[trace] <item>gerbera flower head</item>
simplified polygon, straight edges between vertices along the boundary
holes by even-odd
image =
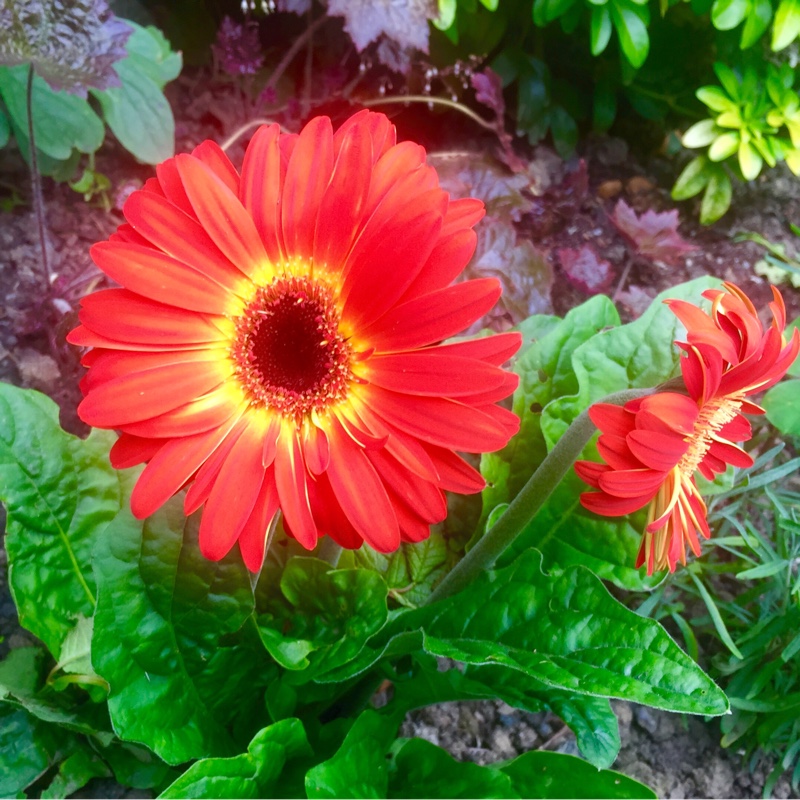
[[[603,516],[624,515],[648,506],[646,527],[635,566],[646,564],[648,574],[664,569],[674,570],[678,562],[685,564],[687,543],[695,555],[700,555],[699,535],[710,538],[706,507],[695,482],[696,471],[711,480],[728,466],[750,467],[754,460],[737,445],[752,437],[751,425],[742,413],[764,413],[747,397],[768,388],[781,379],[800,351],[800,332],[795,330],[790,341],[785,338],[785,308],[780,294],[773,287],[772,324],[765,330],[751,301],[739,288],[727,282],[723,288],[703,292],[711,302],[710,314],[683,300],[666,301],[687,329],[687,342],[675,342],[685,353],[680,364],[688,395],[664,391],[617,406],[599,403],[590,408],[590,417],[601,432],[597,448],[605,463],[582,461],[575,464],[576,473],[597,491],[581,494],[581,503],[587,509]]]
[[[97,266],[123,287],[96,292],[83,300],[79,324],[68,339],[89,348],[79,414],[90,425],[122,432],[110,455],[117,469],[147,463],[130,498],[133,514],[144,519],[184,487],[186,514],[203,507],[199,536],[202,553],[219,560],[237,543],[250,570],[261,568],[269,523],[280,508],[287,531],[310,550],[322,534],[351,549],[365,542],[383,553],[428,537],[430,525],[446,517],[444,490],[474,494],[484,486],[483,478],[456,453],[500,450],[518,429],[518,418],[496,404],[514,391],[518,377],[500,368],[522,344],[515,332],[464,342],[441,344],[489,311],[501,293],[495,278],[453,283],[469,261],[477,242],[472,228],[484,214],[483,204],[475,199],[451,200],[421,147],[408,141],[397,145],[394,128],[384,115],[361,111],[334,133],[328,117],[315,118],[298,134],[281,134],[277,125],[260,127],[248,146],[240,174],[212,141],[167,161],[124,205],[125,224],[91,251]]]

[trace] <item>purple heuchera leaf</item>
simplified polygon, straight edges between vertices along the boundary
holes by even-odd
[[[428,53],[429,29],[428,21],[438,16],[438,6],[435,0],[328,0],[328,14],[332,16],[343,16],[346,20],[344,26],[354,43],[358,51],[362,51],[366,46],[383,35],[395,41],[402,47],[411,47]]]
[[[621,199],[610,216],[611,221],[634,248],[638,254],[646,258],[672,265],[676,264],[682,256],[697,249],[697,247],[685,241],[678,232],[678,211],[658,212],[649,209],[640,216]]]
[[[486,68],[483,72],[474,72],[471,78],[471,83],[475,93],[476,100],[491,109],[499,120],[502,120],[505,114],[505,106],[502,83],[500,76],[490,68]]]
[[[241,24],[228,16],[224,17],[217,33],[216,41],[211,47],[222,70],[231,76],[244,75],[253,75],[263,66],[264,60],[263,52],[256,23],[252,22]]]
[[[563,270],[570,283],[581,291],[591,295],[602,293],[609,288],[613,280],[613,270],[609,262],[599,258],[590,245],[585,245],[578,250],[569,248],[558,249],[558,256]]]
[[[112,65],[127,56],[125,45],[132,31],[131,27],[111,13],[106,0],[0,0],[0,65],[32,64],[35,70],[52,88],[85,97],[89,88],[102,90],[122,85]]]

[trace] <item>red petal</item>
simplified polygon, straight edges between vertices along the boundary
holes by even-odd
[[[116,378],[92,389],[78,407],[79,416],[88,424],[98,427],[113,428],[154,417],[177,408],[211,391],[220,385],[233,372],[230,364],[211,363],[201,364],[186,362],[161,367]]]
[[[359,549],[363,543],[363,539],[355,529],[343,511],[330,484],[327,474],[323,473],[315,480],[307,483],[312,512],[320,534],[330,536],[338,545],[349,549]]]
[[[267,262],[267,256],[260,237],[252,219],[237,197],[215,173],[201,161],[186,154],[176,156],[177,166],[183,180],[186,191],[201,225],[222,253],[245,274],[251,275]]]
[[[396,144],[396,132],[394,126],[384,114],[363,109],[350,117],[339,127],[334,136],[334,149],[337,156],[345,138],[352,129],[357,127],[368,132],[371,138],[372,160],[374,164],[387,150]]]
[[[485,489],[486,483],[480,473],[471,466],[461,457],[449,450],[431,445],[425,445],[425,449],[434,465],[439,476],[438,486],[442,489],[463,494],[474,494]]]
[[[95,333],[114,340],[126,340],[132,343],[174,345],[223,342],[226,337],[212,322],[212,318],[146,299],[124,289],[110,289],[97,292],[82,298],[79,316],[81,323]]]
[[[708,454],[736,467],[741,468],[748,468],[752,466],[754,462],[752,457],[740,448],[728,442],[718,441],[714,441],[709,448]]]
[[[370,546],[379,552],[392,552],[400,546],[400,535],[398,523],[383,483],[365,453],[344,432],[337,423],[331,429],[332,455],[327,473],[331,486],[342,509],[356,530]]]
[[[165,253],[203,273],[213,280],[233,291],[242,284],[242,273],[222,253],[201,225],[164,199],[151,193],[134,192],[124,205],[124,214],[137,233]]]
[[[214,561],[220,560],[230,551],[248,520],[257,501],[264,477],[264,469],[261,464],[263,426],[252,423],[247,426],[230,451],[215,481],[209,497],[204,507],[199,530],[199,547],[205,557]]]
[[[242,408],[241,401],[224,386],[191,402],[153,418],[121,426],[126,433],[148,437],[164,437],[187,436],[203,432],[222,425]]]
[[[369,218],[387,193],[397,186],[408,175],[420,169],[425,165],[426,155],[424,148],[410,141],[406,141],[395,146],[386,151],[376,163],[372,173],[370,189],[365,208],[365,218]],[[427,180],[427,185],[420,190],[435,188],[438,184],[435,173],[431,170],[427,170],[424,174]]]
[[[602,491],[619,498],[640,498],[646,496],[650,498],[657,492],[664,480],[665,476],[663,472],[659,472],[649,469],[635,469],[633,470],[612,470],[599,477],[599,484]]]
[[[456,356],[479,359],[495,366],[501,366],[514,356],[523,343],[522,335],[518,332],[508,332],[486,336],[479,338],[426,348],[425,352],[434,355],[443,357]]]
[[[625,437],[608,434],[604,434],[599,437],[597,444],[598,452],[602,459],[613,469],[638,469],[644,465],[633,455]]]
[[[636,417],[636,425],[637,429],[648,431],[657,431],[668,434],[675,433],[686,435],[691,435],[700,410],[695,401],[685,395],[672,392],[661,392],[642,398]]]
[[[293,150],[287,169],[281,204],[281,220],[284,244],[288,256],[307,259],[313,256],[314,235],[323,195],[330,181],[333,168],[333,135],[329,117],[315,117],[303,128]]]
[[[195,213],[187,195],[174,158],[170,158],[155,167],[159,183],[166,198],[183,213],[195,220]]]
[[[179,351],[204,351],[208,349],[208,343],[197,343],[182,345],[176,345],[168,342],[143,344],[115,340],[97,334],[82,325],[69,332],[66,338],[69,343],[79,346],[98,348],[108,351],[120,352],[161,353],[173,353]]]
[[[280,127],[276,124],[259,127],[248,146],[243,162],[240,195],[243,204],[252,217],[271,262],[278,263],[284,259],[283,241],[280,223],[281,211],[281,194],[286,172],[286,161],[280,151]]]
[[[482,200],[475,198],[454,199],[450,202],[443,226],[442,233],[443,237],[451,235],[457,231],[466,228],[473,228],[485,215],[485,207]]]
[[[403,393],[418,395],[455,397],[493,389],[504,383],[505,373],[498,368],[480,361],[454,356],[446,359],[429,354],[425,349],[408,353],[399,353],[374,356],[366,364],[369,382],[387,389]]]
[[[463,272],[473,255],[477,244],[477,236],[473,230],[461,230],[447,237],[440,237],[421,270],[403,295],[404,302],[448,286]]]
[[[397,209],[390,220],[382,221],[377,214],[370,220],[349,255],[345,266],[346,274],[341,293],[343,303],[342,320],[358,330],[369,325],[392,307],[418,274],[436,243],[447,198],[445,193],[436,189]],[[390,265],[392,269],[379,269],[376,265]]]
[[[624,437],[635,428],[636,415],[625,407],[611,404],[598,403],[591,406],[589,410],[589,417],[602,433],[620,437]]]
[[[599,488],[599,480],[600,476],[610,471],[609,465],[588,461],[576,461],[574,464],[574,470],[580,479],[593,488]]]
[[[375,387],[369,387],[369,396],[373,402],[373,408],[376,414],[401,430],[423,441],[453,450],[481,453],[502,449],[510,439],[504,423],[494,419],[487,413],[451,400],[432,397],[416,397],[409,399],[402,395]]]
[[[368,328],[359,333],[359,338],[382,352],[412,349],[441,341],[461,331],[492,308],[503,291],[496,278],[486,278],[457,284],[397,306],[392,309]]]
[[[368,458],[379,474],[383,482],[389,487],[421,518],[431,524],[441,522],[447,515],[447,505],[441,489],[429,482],[421,479],[406,469],[385,450],[368,453]]]
[[[150,299],[180,308],[192,311],[223,315],[231,311],[232,299],[227,290],[204,274],[152,248],[117,242],[100,242],[90,249],[91,257],[101,270],[129,290]]]
[[[282,433],[275,461],[275,477],[282,510],[292,535],[306,550],[311,550],[315,547],[318,537],[317,526],[312,515],[306,486],[307,480],[299,443],[295,434],[286,427]]]
[[[170,440],[153,456],[139,478],[131,495],[131,511],[139,520],[148,517],[181,488],[215,450],[230,432],[237,420],[233,418],[227,425],[221,428],[193,436]]]
[[[330,463],[331,453],[330,443],[325,431],[310,424],[304,432],[302,447],[305,464],[312,475],[317,476],[326,471]]]
[[[611,517],[618,516],[623,516],[638,510],[649,503],[651,498],[647,496],[624,498],[611,496],[602,492],[586,492],[580,495],[580,501],[584,508],[598,515]]]
[[[149,461],[165,443],[164,440],[158,440],[134,436],[123,432],[119,438],[110,449],[109,458],[111,465],[116,469],[125,469]]]
[[[663,472],[667,472],[676,466],[688,449],[689,445],[681,436],[662,433],[655,431],[646,431],[636,430],[627,435],[628,446],[635,457],[646,467]]]
[[[191,155],[206,164],[225,184],[234,194],[238,194],[240,181],[239,175],[232,163],[220,146],[212,140],[205,140],[192,151]]]
[[[256,573],[262,568],[265,553],[266,539],[268,532],[279,506],[279,500],[274,478],[273,470],[269,469],[265,472],[258,498],[248,519],[241,531],[238,542],[244,563],[251,572]]]
[[[360,126],[350,127],[348,133],[340,143],[336,161],[330,181],[321,199],[313,245],[313,262],[318,265],[325,265],[333,272],[340,272],[360,226],[369,187],[372,158],[372,140],[367,128]]]
[[[505,399],[515,392],[519,385],[520,379],[517,374],[509,372],[504,372],[502,382],[496,387],[492,389],[461,396],[458,398],[460,402],[478,407],[489,405]]]

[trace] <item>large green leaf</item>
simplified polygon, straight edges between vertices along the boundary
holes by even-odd
[[[656,798],[655,794],[649,787],[620,773],[607,770],[597,770],[582,760],[572,756],[544,751],[531,751],[498,766],[498,770],[510,778],[515,789],[523,797],[548,798],[571,798],[575,800],[595,798]]]
[[[116,514],[122,504],[122,489],[117,474],[108,463],[107,454],[114,434],[95,431],[85,441],[67,434],[58,425],[58,407],[46,396],[0,383],[0,498],[8,509],[6,544],[9,561],[9,584],[23,625],[46,644],[56,659],[60,657],[63,642],[75,627],[80,616],[91,617],[94,610],[95,581],[91,569],[91,555],[94,542],[105,524]]]
[[[365,798],[387,797],[388,777],[386,755],[395,736],[397,724],[390,719],[382,716],[371,710],[362,713],[353,724],[340,747],[332,757],[308,771],[305,782],[308,798],[338,798],[342,797]]]
[[[393,716],[399,722],[411,710],[437,703],[470,700],[490,700],[499,699],[517,708],[534,713],[549,710],[561,717],[576,735],[579,748],[588,760],[598,768],[610,766],[619,752],[620,742],[617,720],[607,699],[572,693],[555,689],[520,672],[490,665],[468,665],[462,669],[441,670],[435,658],[418,653],[415,657],[415,667],[409,672],[392,675],[394,691],[390,702],[379,711]]]
[[[181,66],[180,55],[171,52],[166,41],[156,29],[136,26],[127,46],[128,56],[114,66],[122,82],[120,87],[91,91],[100,103],[106,121],[123,146],[137,158],[145,163],[156,164],[172,156],[174,152],[174,118],[169,104],[162,91],[163,84],[177,76]]]
[[[107,527],[96,546],[94,563],[98,592],[91,663],[110,686],[109,709],[115,730],[122,739],[144,743],[171,765],[195,758],[233,754],[236,750],[227,726],[235,716],[252,711],[269,676],[267,665],[258,663],[258,652],[244,645],[238,633],[254,608],[249,576],[237,553],[215,564],[203,558],[197,546],[197,519],[184,520],[178,500],[174,500],[145,522],[135,520],[125,507]]]
[[[359,653],[367,640],[385,624],[388,613],[386,601],[387,589],[385,581],[375,571],[360,569],[333,569],[327,562],[312,558],[291,558],[280,579],[281,596],[258,619],[259,633],[264,644],[274,659],[286,669],[296,671],[294,675],[285,676],[290,682],[295,675],[297,683],[307,682],[318,675],[347,663]]]
[[[103,142],[105,132],[103,124],[85,99],[63,92],[55,92],[38,74],[33,81],[33,114],[34,134],[37,148],[52,158],[62,160],[69,158],[74,149],[84,153],[94,153]],[[28,132],[27,102],[27,83],[29,68],[26,64],[12,67],[0,66],[0,95],[5,103],[10,117],[18,129]],[[26,146],[27,134],[19,146]]]
[[[782,382],[771,388],[764,396],[762,404],[766,410],[768,419],[780,432],[800,438],[800,380],[795,379]]]
[[[412,739],[401,743],[390,763],[389,786],[388,798],[516,798],[521,796],[515,789],[511,778],[499,770],[489,767],[483,767],[470,762],[459,762],[443,749],[423,739]]]
[[[302,723],[297,719],[287,719],[260,730],[249,744],[247,753],[229,758],[210,758],[197,761],[161,794],[159,798],[254,798],[295,796],[284,788],[279,788],[278,784],[287,761],[312,755]]]
[[[520,385],[513,396],[513,410],[521,419],[520,431],[502,451],[482,455],[481,470],[488,485],[483,493],[484,519],[498,504],[511,502],[547,453],[547,445],[541,427],[542,412],[547,404],[559,397],[574,394],[578,389],[578,382],[572,366],[572,356],[577,348],[605,328],[619,325],[619,317],[611,301],[605,295],[598,295],[567,313],[564,319],[556,322],[550,317],[532,318],[542,322],[532,330],[524,329],[525,349],[513,364],[513,369],[520,377]]]
[[[469,665],[488,665],[515,671],[556,689],[599,697],[617,697],[669,710],[712,715],[724,714],[728,707],[725,695],[675,643],[658,623],[640,617],[613,598],[599,579],[585,567],[573,567],[549,576],[541,570],[541,554],[526,550],[511,566],[486,573],[474,581],[468,590],[423,608],[398,613],[352,664],[338,674],[339,679],[365,671],[384,658],[393,658],[422,649],[433,655],[450,658]]]

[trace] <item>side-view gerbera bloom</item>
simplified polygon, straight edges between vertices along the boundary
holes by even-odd
[[[127,223],[91,251],[97,266],[123,287],[100,291],[83,299],[79,324],[68,339],[88,348],[80,416],[87,424],[122,432],[110,455],[117,469],[147,463],[130,498],[133,514],[144,519],[184,487],[186,514],[203,508],[199,534],[201,551],[210,559],[221,559],[237,541],[249,569],[261,568],[269,524],[280,508],[288,532],[310,550],[322,534],[351,549],[365,542],[383,553],[428,537],[430,526],[447,515],[443,491],[480,492],[484,479],[456,453],[500,450],[518,429],[518,417],[496,404],[514,391],[518,377],[501,369],[522,343],[516,333],[442,345],[490,309],[501,293],[496,279],[454,283],[475,250],[473,227],[485,213],[479,199],[450,200],[420,145],[396,142],[395,129],[384,115],[363,110],[334,132],[328,117],[316,117],[298,134],[281,134],[277,125],[260,127],[248,146],[240,174],[212,141],[167,161],[123,207]]]
[[[784,334],[786,319],[782,297],[773,286],[772,324],[765,330],[750,299],[737,287],[727,282],[723,288],[703,292],[712,305],[708,314],[688,302],[677,300],[666,301],[687,329],[687,342],[675,342],[685,353],[680,365],[688,394],[663,391],[618,406],[600,403],[589,409],[591,419],[601,432],[597,450],[606,463],[576,462],[576,473],[597,491],[581,494],[582,506],[602,516],[624,515],[648,506],[647,523],[635,567],[646,564],[648,574],[667,568],[674,572],[677,562],[686,563],[686,543],[695,555],[701,554],[698,534],[710,538],[706,506],[695,483],[696,470],[709,480],[728,466],[749,467],[754,461],[737,444],[748,440],[753,432],[743,413],[765,413],[747,397],[768,388],[781,379],[800,351],[800,333],[796,329],[788,343]]]

